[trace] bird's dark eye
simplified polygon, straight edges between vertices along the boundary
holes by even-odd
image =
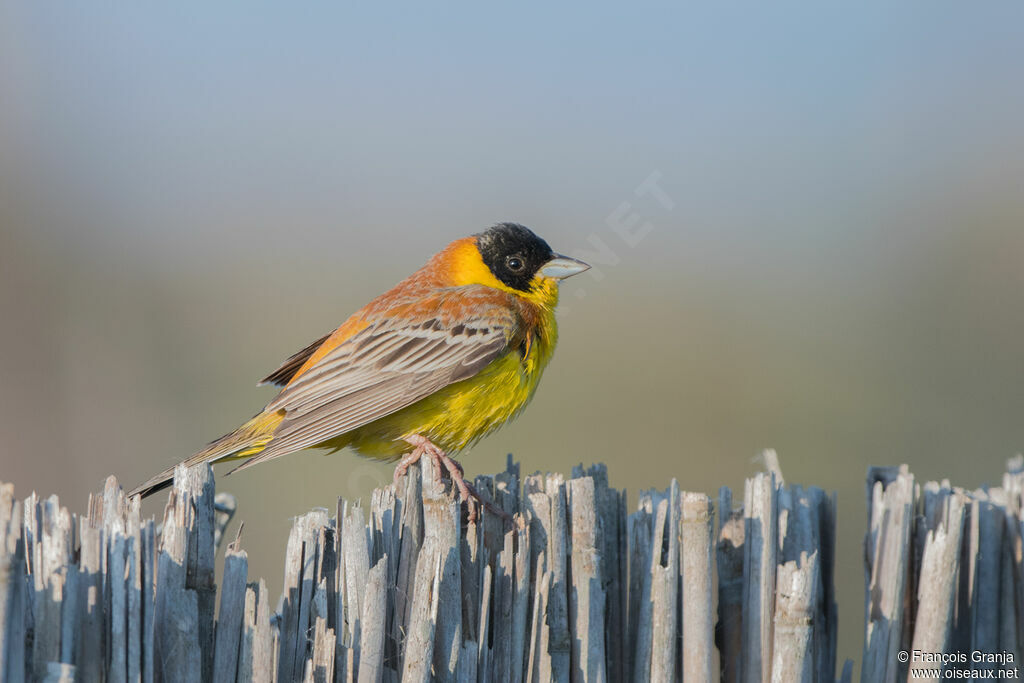
[[[506,266],[511,270],[515,272],[519,272],[523,269],[525,264],[522,258],[518,256],[509,256],[506,260]]]

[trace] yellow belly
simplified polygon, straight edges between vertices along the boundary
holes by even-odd
[[[445,387],[434,394],[390,415],[317,446],[335,449],[350,447],[362,455],[380,459],[394,459],[410,451],[410,446],[401,437],[417,434],[425,436],[448,453],[455,453],[468,447],[517,415],[527,404],[534,394],[554,347],[554,330],[552,326],[543,342],[535,343],[524,360],[516,350],[497,359],[471,378]]]

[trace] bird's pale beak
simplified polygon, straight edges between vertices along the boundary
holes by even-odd
[[[582,261],[558,254],[556,255],[542,266],[540,271],[543,276],[558,280],[562,280],[590,269],[590,265]]]

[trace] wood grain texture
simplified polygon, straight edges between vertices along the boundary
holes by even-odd
[[[868,477],[869,530],[866,542],[867,586],[865,602],[866,620],[864,660],[861,672],[861,683],[891,683],[906,676],[906,667],[898,661],[897,654],[904,640],[905,596],[907,589],[907,567],[912,556],[910,544],[915,492],[914,478],[905,467],[897,468],[871,468]]]
[[[785,483],[777,460],[768,459],[771,471],[753,476],[744,487],[742,508],[734,509],[732,490],[721,489],[716,507],[706,494],[685,491],[673,480],[665,489],[642,491],[628,514],[625,494],[610,487],[605,467],[575,467],[571,474],[521,475],[514,462],[496,475],[475,478],[476,488],[511,518],[486,513],[472,524],[445,479],[438,480],[430,462],[414,467],[396,484],[375,491],[366,507],[341,500],[331,513],[318,508],[296,518],[283,549],[284,595],[271,597],[263,580],[251,582],[240,538],[225,553],[221,586],[213,585],[217,541],[226,533],[209,466],[178,469],[160,524],[142,517],[140,505],[111,478],[81,516],[70,513],[55,497],[16,499],[13,486],[0,484],[0,678],[5,681],[68,680],[147,681],[626,681],[850,681],[854,662],[846,660],[837,672],[835,586],[836,498],[820,489]],[[895,655],[901,650],[1021,652],[1024,599],[1024,461],[1010,463],[1000,486],[968,491],[943,482],[918,485],[906,467],[871,469],[867,483],[865,645],[860,664],[862,681],[903,681],[908,671]],[[978,674],[999,673],[1001,662],[977,662]],[[220,603],[216,624],[212,622],[217,589]],[[717,584],[718,620],[711,620]]]

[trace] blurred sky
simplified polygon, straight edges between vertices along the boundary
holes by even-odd
[[[998,481],[1004,462],[1024,445],[1024,46],[1020,3],[859,3],[855,6],[782,4],[493,6],[452,4],[417,7],[178,3],[162,6],[0,1],[0,479],[61,497],[79,511],[110,472],[133,485],[255,414],[273,394],[254,381],[419,265],[447,242],[502,220],[523,221],[558,249],[594,259],[595,271],[565,284],[561,346],[533,405],[518,422],[486,440],[463,459],[471,474],[496,471],[511,450],[529,471],[605,460],[618,487],[662,487],[675,476],[684,488],[714,493],[719,485],[741,486],[760,447],[777,447],[788,480],[839,490],[841,656],[860,657],[864,474],[868,465],[908,462],[921,480],[946,477],[967,487]],[[390,479],[391,467],[347,455],[293,455],[219,483],[239,496],[252,572],[278,584],[289,518],[341,495],[356,499]],[[636,191],[645,180],[656,181],[665,195]]]

